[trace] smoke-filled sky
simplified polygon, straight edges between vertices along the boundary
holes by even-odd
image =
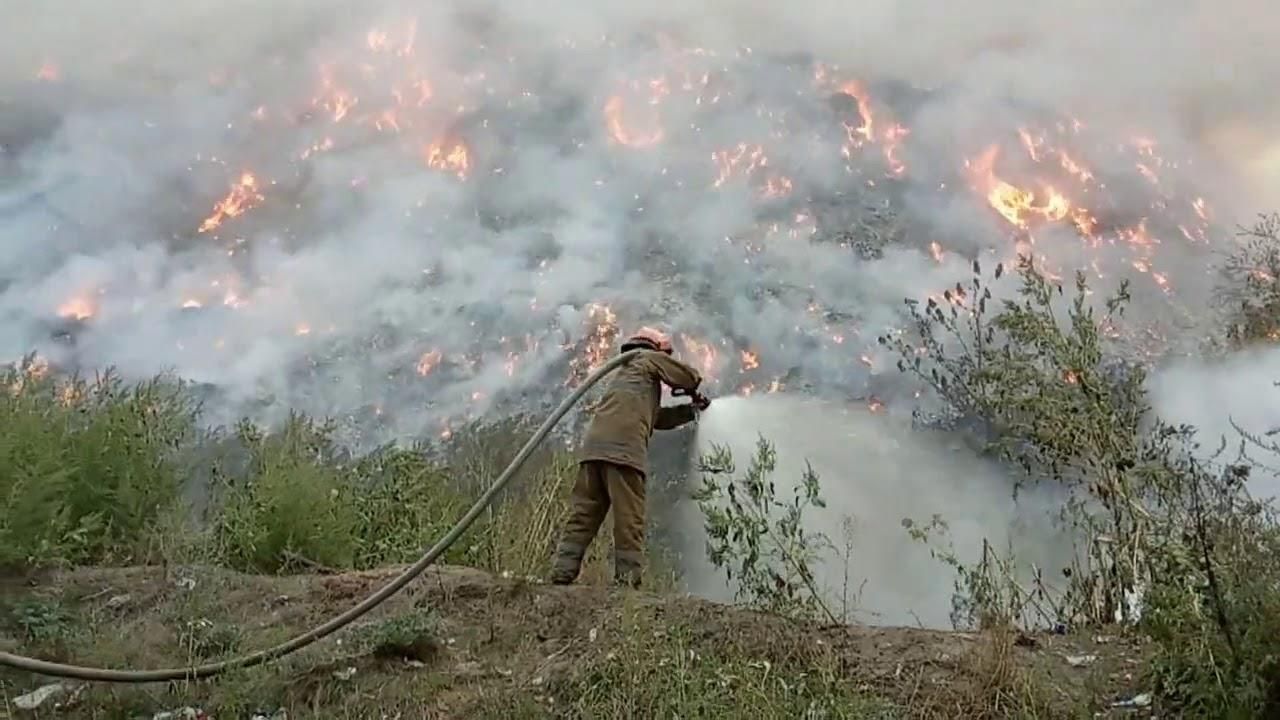
[[[217,420],[248,412],[268,421],[290,407],[348,419],[368,437],[436,435],[468,416],[544,401],[616,344],[616,332],[642,322],[666,324],[721,393],[799,387],[890,405],[901,382],[874,337],[900,323],[901,299],[934,293],[966,276],[968,257],[997,261],[1029,248],[1059,272],[1088,267],[1102,288],[1132,276],[1138,301],[1132,320],[1195,339],[1214,253],[1229,246],[1233,225],[1267,209],[1277,186],[1276,138],[1280,12],[1259,0],[1042,4],[989,0],[948,4],[919,1],[490,3],[196,0],[77,3],[0,1],[0,357],[11,359],[33,350],[66,367],[115,366],[136,377],[167,369],[215,388],[209,407]]]

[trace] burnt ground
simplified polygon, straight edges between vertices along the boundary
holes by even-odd
[[[776,677],[825,677],[842,697],[871,698],[878,709],[837,714],[848,717],[1045,717],[1132,716],[1112,703],[1141,693],[1142,645],[1121,637],[948,632],[906,628],[836,627],[796,622],[700,600],[588,585],[557,587],[467,568],[433,567],[403,592],[352,626],[270,667],[239,671],[214,681],[142,686],[65,685],[34,709],[22,710],[18,697],[56,681],[7,670],[0,671],[6,709],[16,717],[182,717],[182,708],[198,708],[209,717],[647,717],[670,705],[669,688],[709,687],[696,664],[714,662],[721,687],[738,687],[744,716],[769,716],[771,697],[746,698]],[[252,576],[211,568],[70,569],[0,584],[5,617],[0,649],[112,667],[153,667],[227,656],[267,646],[347,608],[390,579],[398,569],[282,577]],[[1036,697],[1038,711],[1019,709],[1018,696]],[[724,717],[709,701],[697,717]]]

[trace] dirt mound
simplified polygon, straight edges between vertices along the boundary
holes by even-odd
[[[745,702],[744,688],[762,691],[749,702],[759,717],[821,701],[846,710],[836,716],[954,716],[955,712],[1001,715],[1000,702],[1011,708],[1023,693],[1066,713],[1132,696],[1142,649],[1118,638],[943,632],[904,628],[834,627],[790,621],[692,598],[666,597],[589,585],[561,587],[464,568],[439,566],[355,625],[270,667],[237,672],[214,681],[133,688],[67,685],[55,692],[35,711],[69,717],[151,717],[174,708],[199,707],[210,716],[369,717],[618,717],[691,711],[679,695],[693,689],[702,712]],[[7,616],[0,646],[43,657],[119,667],[156,667],[224,657],[275,643],[348,607],[392,578],[399,568],[341,574],[274,577],[244,575],[214,568],[146,568],[68,570],[0,585]],[[8,699],[53,681],[7,671],[0,675]]]

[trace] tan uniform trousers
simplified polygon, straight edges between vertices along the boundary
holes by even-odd
[[[616,582],[634,587],[639,585],[642,573],[645,532],[645,475],[637,469],[604,461],[589,461],[580,462],[578,475],[572,492],[571,509],[554,562],[552,581],[558,584],[570,584],[577,578],[586,552],[611,507],[614,521],[614,565]]]

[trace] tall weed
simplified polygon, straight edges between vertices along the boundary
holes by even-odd
[[[133,562],[147,559],[156,519],[176,502],[181,483],[175,458],[195,434],[197,409],[179,382],[163,377],[129,386],[110,371],[88,380],[77,377],[56,378],[33,356],[17,366],[0,371],[0,529],[0,566],[15,566],[52,563]]]

